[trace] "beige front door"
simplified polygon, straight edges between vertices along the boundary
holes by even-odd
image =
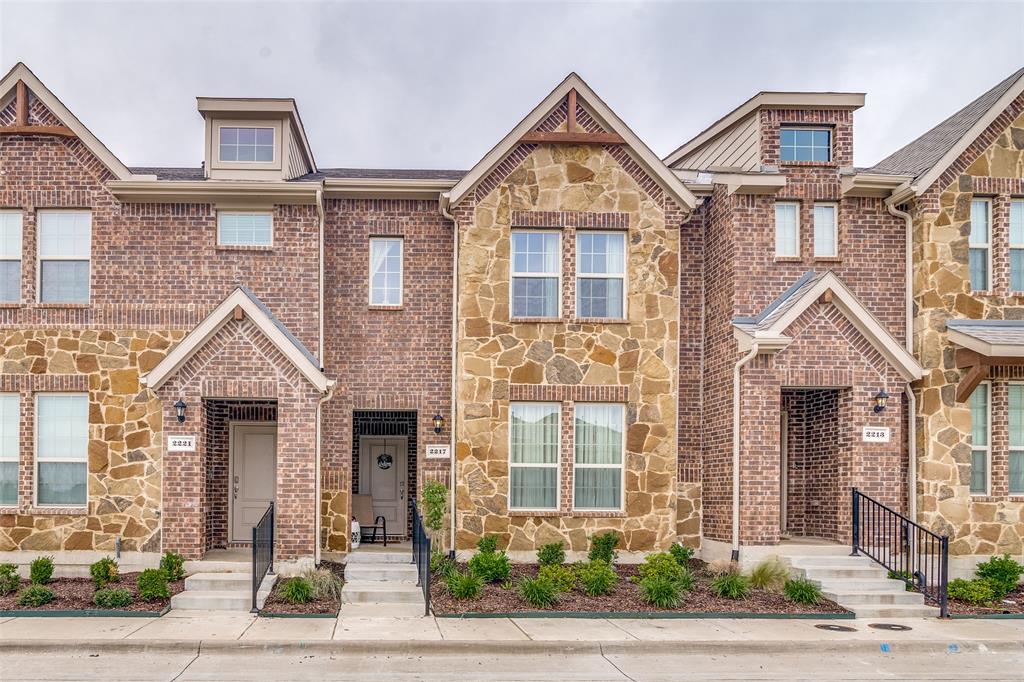
[[[372,495],[374,516],[382,516],[386,519],[388,536],[404,536],[406,532],[406,496],[407,482],[406,459],[406,442],[404,438],[365,438],[361,439],[360,486],[360,493]]]
[[[240,424],[234,424],[231,429],[231,542],[250,542],[252,538],[252,528],[260,519],[275,497],[276,481],[276,426]]]

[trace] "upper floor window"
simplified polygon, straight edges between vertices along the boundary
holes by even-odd
[[[796,257],[800,256],[799,247],[799,202],[775,202],[775,252],[778,257]]]
[[[403,287],[403,238],[370,238],[370,305],[391,306],[398,306],[402,305]]]
[[[239,213],[219,212],[218,217],[218,244],[226,246],[272,246],[272,215],[268,213]]]
[[[561,406],[557,403],[514,403],[510,403],[510,458],[509,481],[509,509],[548,510],[557,509],[559,505],[558,493],[559,481]]]
[[[812,161],[827,162],[831,161],[831,130],[827,128],[789,127],[783,126],[780,130],[780,158],[781,162],[794,161]]]
[[[88,397],[84,394],[38,394],[37,399],[37,423],[36,456],[37,463],[36,500],[39,505],[62,506],[84,506],[87,502],[88,424]]]
[[[274,158],[274,129],[270,127],[220,127],[219,160],[230,162],[272,162]]]
[[[602,510],[620,510],[622,505],[624,432],[625,428],[625,405],[618,404],[576,403],[575,408],[575,442],[573,507],[577,509]]]
[[[1024,494],[1024,384],[1010,384],[1008,388],[1009,438],[1008,472],[1009,476],[1009,494]]]
[[[1010,254],[1011,290],[1015,292],[1024,292],[1024,199],[1015,199],[1010,202]]]
[[[19,460],[20,427],[19,397],[17,393],[0,394],[0,506],[16,506],[18,502]]]
[[[554,318],[560,316],[561,245],[559,232],[551,230],[541,231],[512,231],[511,241],[511,317],[537,317]]]
[[[814,205],[814,257],[836,257],[838,253],[838,236],[837,205],[833,203],[819,203]]]
[[[21,296],[22,224],[22,211],[0,211],[0,302],[20,302]]]
[[[972,441],[970,487],[970,494],[987,495],[989,490],[990,420],[990,384],[983,382],[976,387],[969,399],[972,424]]]
[[[991,255],[990,229],[991,223],[991,199],[974,199],[971,204],[969,246],[969,271],[971,287],[974,291],[988,291],[990,287]]]
[[[577,232],[577,316],[588,318],[608,318],[621,319],[625,317],[625,265],[626,235],[622,233],[592,232]]]
[[[91,215],[90,211],[65,210],[47,210],[39,212],[39,300],[43,303],[87,303],[89,299],[90,259],[91,255]]]

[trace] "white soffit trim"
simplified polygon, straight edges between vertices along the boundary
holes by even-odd
[[[1001,344],[988,342],[950,326],[947,326],[948,340],[964,348],[978,352],[981,356],[992,357],[1024,357],[1024,346],[1016,344]]]
[[[571,90],[575,89],[580,100],[587,105],[589,113],[606,129],[621,136],[633,153],[634,159],[653,177],[684,207],[692,209],[698,204],[696,198],[669,169],[596,94],[576,73],[571,73],[507,135],[480,160],[449,192],[450,206],[455,206],[515,148],[521,138],[544,120],[561,102]]]
[[[275,346],[321,393],[325,393],[335,382],[326,377],[295,344],[241,288],[236,288],[230,295],[186,336],[154,369],[142,377],[142,383],[154,390],[158,389],[173,375],[226,324],[231,320],[235,307],[241,307],[246,315]]]

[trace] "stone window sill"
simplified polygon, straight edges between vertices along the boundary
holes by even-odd
[[[779,163],[780,167],[811,167],[834,168],[838,168],[839,166],[838,162],[832,161],[828,162],[814,161],[780,161]]]
[[[589,510],[575,510],[566,515],[581,518],[627,518],[628,514],[623,511],[611,511]]]
[[[600,318],[580,317],[571,319],[573,323],[592,324],[629,324],[629,320],[624,318]]]
[[[218,244],[215,248],[216,251],[235,252],[252,252],[269,253],[274,251],[274,246],[246,245],[224,245]]]
[[[374,305],[370,304],[367,309],[371,311],[402,311],[405,307],[401,305]]]
[[[525,510],[508,510],[508,516],[513,517],[562,517],[570,515],[565,512],[557,510],[539,510],[535,511]]]
[[[511,323],[563,323],[565,320],[561,317],[512,317],[510,320]]]
[[[829,263],[842,263],[842,258],[838,256],[822,256],[820,257],[814,257],[812,262]]]
[[[59,303],[55,302],[53,303],[37,303],[31,306],[32,307],[40,309],[88,309],[92,305],[89,303]]]
[[[48,515],[59,516],[83,516],[88,515],[89,511],[87,506],[75,507],[44,507],[30,506],[18,512],[27,515],[35,515],[44,516]]]
[[[0,302],[0,309],[19,309],[27,306],[22,303],[18,302]]]
[[[0,515],[5,515],[18,514],[22,512],[16,507],[0,507]]]
[[[800,263],[804,260],[799,256],[774,256],[774,262],[779,263]]]

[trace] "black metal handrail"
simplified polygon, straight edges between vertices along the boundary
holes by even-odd
[[[259,611],[257,603],[259,589],[265,576],[273,573],[274,543],[274,503],[272,502],[252,530],[252,599],[251,612],[255,613]]]
[[[948,537],[938,535],[892,509],[853,488],[852,493],[852,556],[861,552],[888,570],[891,576],[902,580],[913,589],[922,593],[926,601],[937,604],[942,618],[948,617]]]
[[[415,500],[411,503],[413,518],[413,531],[412,535],[413,545],[413,555],[412,562],[416,564],[417,572],[417,586],[421,587],[424,600],[425,616],[430,616],[430,571],[431,539],[427,534]]]

